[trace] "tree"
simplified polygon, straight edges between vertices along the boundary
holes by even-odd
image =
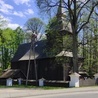
[[[23,32],[22,34],[19,30],[18,32],[18,28],[15,30],[13,30],[9,28],[1,30],[0,31],[0,36],[1,34],[0,41],[0,47],[1,45],[0,50],[1,56],[0,54],[0,59],[2,66],[2,70],[6,69],[10,67],[10,62],[16,51],[20,43],[21,44],[23,40]]]
[[[0,17],[0,29],[6,28],[4,27],[7,25],[7,21],[1,16]]]
[[[62,37],[61,37],[58,29],[56,28],[59,27],[58,20],[57,22],[57,17],[54,17],[54,18],[50,20],[48,24],[46,29],[47,39],[47,52],[46,52],[48,56],[51,56],[49,57],[57,55],[57,53],[61,52],[62,50],[61,51],[62,47]],[[55,33],[54,34],[54,32],[55,32]]]
[[[78,35],[79,33],[83,28],[85,26],[88,24],[93,12],[94,12],[95,9],[98,5],[98,1],[96,0],[83,0],[85,1],[81,0],[54,0],[56,1],[52,0],[37,0],[37,4],[39,7],[41,9],[47,12],[48,11],[52,9],[53,8],[58,6],[61,1],[62,5],[61,7],[66,9],[64,10],[67,11],[69,18],[68,16],[69,21],[71,24],[72,31],[73,35],[73,72],[78,72]],[[83,20],[83,16],[84,18],[86,14],[87,15],[87,19],[85,20]]]
[[[23,32],[22,28],[18,27],[14,30],[15,37],[14,44],[15,44],[15,48],[17,49],[20,44],[24,42],[24,30]],[[15,50],[15,51],[16,51],[16,50]]]
[[[38,36],[38,33],[43,33],[44,27],[44,23],[38,18],[30,18],[30,20],[29,18],[25,24],[25,26],[26,30],[31,31],[33,33],[37,34]]]
[[[98,31],[97,27],[98,23],[97,21],[95,21],[97,17],[93,14],[94,17],[90,19],[90,23],[83,29],[84,35],[83,33],[82,45],[83,47],[82,52],[85,59],[84,62],[84,66],[82,68],[88,72],[90,74],[88,75],[92,75],[98,72],[98,58],[97,60],[98,54],[97,56],[98,52],[98,39],[97,41],[98,37]]]
[[[0,18],[0,62],[2,70],[7,69],[9,66],[10,68],[10,62],[15,53],[17,49],[19,44],[22,43],[23,39],[23,32],[21,28],[19,27],[15,30],[9,29],[11,28],[6,28],[7,22],[1,15]]]
[[[72,40],[70,35],[66,33],[63,37],[61,33],[61,30],[59,30],[60,28],[60,24],[57,17],[54,17],[54,18],[50,20],[47,26],[46,30],[47,38],[47,43],[50,57],[52,55],[53,56],[54,54],[54,56],[61,52],[63,48],[64,51],[71,51],[72,49],[71,50],[72,45],[71,42]]]
[[[0,51],[1,49],[0,53],[1,51],[1,58],[2,56],[1,60],[2,64],[2,68],[3,70],[9,67],[11,58],[11,50],[10,46],[13,45],[11,43],[13,32],[14,31],[8,28],[3,30],[2,31],[1,35],[2,37],[0,39],[1,39],[0,46],[1,44]]]

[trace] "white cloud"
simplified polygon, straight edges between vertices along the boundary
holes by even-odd
[[[5,3],[4,0],[0,0],[0,12],[8,15],[13,15],[23,18],[21,17],[26,17],[26,15],[32,15],[34,13],[32,9],[29,8],[29,9],[22,11],[15,11],[13,6]],[[30,1],[31,0],[14,0],[16,4],[27,4],[28,5]]]
[[[14,1],[17,5],[21,4],[25,4],[29,6],[30,6],[29,2],[31,1],[29,0],[14,0]]]
[[[29,15],[27,14],[31,15],[29,14],[34,14],[34,11],[31,9],[27,9],[25,12],[25,14]]]
[[[0,12],[7,14],[10,14],[13,9],[14,9],[13,6],[10,5],[5,3],[3,0],[0,0]]]
[[[10,23],[9,22],[8,27],[14,30],[21,25],[17,24],[14,24]]]
[[[13,14],[14,15],[21,17],[25,17],[24,13],[19,11],[19,12],[14,11]]]
[[[5,20],[9,22],[12,22],[12,17],[5,17]]]
[[[10,17],[5,17],[2,15],[0,15],[1,18],[7,22],[7,23],[12,21],[12,18]]]
[[[21,17],[26,17],[26,15],[32,15],[34,13],[32,9],[28,9],[23,12],[19,11],[15,11],[14,10],[13,15]]]
[[[4,28],[8,28],[8,27],[14,30],[18,27],[20,26],[21,28],[23,27],[18,24],[10,23],[12,22],[12,18],[8,17],[3,17],[5,16],[1,15],[0,16],[4,21],[5,19],[7,23],[6,26],[1,27]]]

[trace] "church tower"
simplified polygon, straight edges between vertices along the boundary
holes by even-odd
[[[50,22],[49,27],[49,28],[46,35],[47,35],[47,39],[48,51],[52,51],[49,53],[56,55],[62,51],[64,50],[64,48],[68,49],[69,51],[69,49],[70,48],[66,48],[68,46],[69,47],[70,47],[70,44],[68,42],[71,42],[68,40],[70,40],[69,36],[65,38],[65,36],[70,35],[72,35],[69,23],[66,21],[66,17],[64,5],[63,0],[59,0],[59,6],[58,7],[56,16],[53,18],[52,22]],[[66,44],[68,43],[68,45]]]
[[[72,34],[72,31],[70,22],[67,21],[66,17],[66,13],[64,5],[64,1],[62,0],[60,0],[59,3],[59,4],[56,16],[57,18],[58,23],[59,27],[59,31],[62,33],[64,34],[62,35],[67,34]]]

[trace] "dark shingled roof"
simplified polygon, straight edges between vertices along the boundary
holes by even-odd
[[[19,47],[14,56],[12,60],[12,62],[24,60],[29,60],[29,56],[31,52],[31,56],[30,59],[33,60],[34,58],[34,56],[33,45],[30,53],[30,49],[31,43],[26,43],[24,44],[19,45]],[[46,55],[44,51],[46,46],[46,41],[44,40],[40,41],[38,41],[34,44],[35,50],[34,48],[35,52],[35,58],[37,59],[46,58]]]
[[[46,40],[40,40],[42,41],[37,41],[34,46],[35,47],[34,51],[35,49],[35,53],[33,50],[33,45],[31,51],[30,50],[31,43],[29,43],[21,44],[15,54],[11,62],[21,61],[25,60],[29,60],[29,56],[30,58],[30,60],[34,60],[34,56],[35,54],[35,59],[41,59],[48,58],[59,57],[63,56],[67,57],[71,57],[72,58],[73,57],[72,52],[65,51],[61,51],[61,52],[54,56],[51,56],[51,57],[47,55],[46,55],[45,51],[46,47]],[[78,58],[84,58],[82,57],[78,55]]]

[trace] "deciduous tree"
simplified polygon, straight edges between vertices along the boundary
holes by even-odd
[[[59,2],[62,2],[62,6],[61,7],[66,9],[64,10],[68,13],[68,17],[70,24],[71,22],[71,26],[73,35],[73,72],[78,72],[78,54],[77,56],[78,52],[78,36],[79,32],[83,29],[84,26],[88,24],[91,17],[95,9],[98,5],[98,1],[96,0],[54,0],[56,1],[52,0],[37,0],[37,5],[38,3],[39,8],[47,12],[48,11],[52,10],[52,8],[59,6]],[[87,19],[85,20],[82,19],[86,16],[84,15],[87,15]]]

